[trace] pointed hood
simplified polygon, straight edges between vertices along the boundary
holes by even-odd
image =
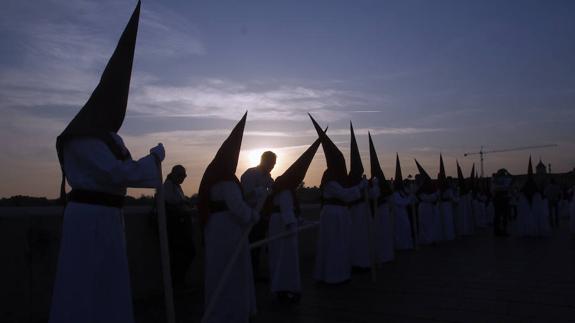
[[[324,173],[322,180],[322,186],[329,181],[336,181],[343,186],[347,186],[347,174],[344,156],[333,142],[323,131],[310,114],[308,114],[310,117],[318,135],[325,155],[327,165],[327,169]]]
[[[531,156],[530,155],[528,166],[527,179],[521,190],[522,193],[526,196],[530,203],[532,202],[533,196],[535,193],[539,192],[539,189],[535,181],[533,174],[533,169]]]
[[[396,165],[394,181],[393,186],[394,184],[394,190],[397,191],[398,191],[404,188],[403,181],[402,173],[401,168],[400,162],[397,152],[396,154]]]
[[[199,187],[198,196],[199,200],[198,207],[201,219],[205,225],[209,214],[210,190],[213,185],[221,181],[232,181],[237,183],[241,187],[240,183],[235,174],[239,157],[244,130],[247,117],[247,110],[243,117],[234,128],[226,140],[224,141],[204,173]]]
[[[377,177],[378,179],[380,190],[382,196],[386,196],[392,193],[390,185],[386,179],[382,169],[381,168],[372,138],[368,131],[369,146],[370,158],[371,178]]]
[[[310,165],[321,142],[319,138],[318,138],[283,174],[276,178],[273,188],[274,188],[274,191],[279,192],[282,190],[295,190],[305,177],[307,171]]]
[[[113,134],[118,132],[123,122],[126,112],[134,53],[138,29],[140,9],[140,0],[137,5],[119,40],[117,45],[103,72],[99,83],[88,100],[56,140],[56,149],[62,172],[62,179],[60,187],[60,202],[66,202],[63,148],[66,141],[77,137],[90,137],[102,140],[118,160],[130,159],[129,153]]]
[[[105,137],[112,133],[117,133],[122,125],[126,112],[131,76],[140,12],[140,1],[134,11],[118,42],[116,49],[109,60],[97,86],[86,103],[56,140],[59,147],[66,140],[75,137],[82,136]]]
[[[425,181],[431,181],[431,177],[429,175],[425,170],[418,162],[416,159],[414,159],[420,175],[422,176]]]
[[[458,183],[460,191],[460,194],[466,194],[468,191],[465,183],[465,179],[461,168],[457,160],[456,163],[457,167]]]
[[[447,180],[444,164],[442,157],[442,154],[440,154],[440,164],[438,178],[438,183],[439,189],[443,191],[446,190],[448,185]]]
[[[471,172],[469,179],[469,190],[470,190],[474,193],[476,190],[475,169],[475,165],[473,162]]]
[[[419,190],[420,193],[433,193],[434,190],[432,180],[428,173],[425,170],[418,162],[416,159],[414,159],[420,175],[423,177],[423,181],[422,185]]]
[[[364,174],[364,169],[362,163],[361,158],[352,123],[350,122],[350,131],[351,135],[350,146],[350,164],[349,181],[349,185],[352,186],[357,185],[361,181]]]

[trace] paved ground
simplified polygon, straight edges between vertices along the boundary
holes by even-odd
[[[569,234],[565,224],[549,238],[542,239],[508,238],[494,238],[489,230],[479,231],[476,235],[411,251],[399,252],[394,262],[383,265],[377,272],[377,283],[372,284],[369,273],[354,274],[350,283],[336,287],[317,286],[312,278],[316,231],[309,231],[301,235],[301,247],[303,294],[301,304],[294,306],[279,305],[269,292],[266,283],[260,282],[256,283],[259,313],[254,322],[488,322],[575,322],[575,238]],[[183,322],[199,322],[202,309],[202,287],[197,275],[190,289],[178,296],[178,313]],[[136,306],[137,322],[163,322],[161,298],[137,301]],[[200,272],[201,263],[197,263],[195,271]]]

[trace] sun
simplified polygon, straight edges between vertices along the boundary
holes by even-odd
[[[261,148],[259,149],[253,149],[248,152],[248,163],[249,163],[248,167],[253,167],[259,165],[261,156],[267,149],[263,149]]]

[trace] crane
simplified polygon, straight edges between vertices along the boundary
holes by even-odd
[[[547,145],[525,146],[506,149],[492,150],[488,151],[484,151],[482,145],[478,152],[464,153],[464,157],[470,156],[473,155],[480,155],[481,171],[481,177],[485,176],[484,175],[484,155],[486,154],[495,153],[499,153],[515,151],[534,149],[546,148],[551,147],[556,147],[559,145],[555,144],[547,144]]]

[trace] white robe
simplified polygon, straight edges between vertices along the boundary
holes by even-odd
[[[520,236],[537,236],[548,235],[550,232],[550,228],[548,214],[546,210],[546,204],[539,193],[535,193],[532,198],[531,204],[525,195],[521,193],[517,206],[517,220],[514,226],[514,234]]]
[[[568,204],[570,206],[568,207],[569,211],[569,224],[570,232],[574,234],[575,234],[575,198],[574,196]]]
[[[418,194],[418,198],[420,201],[418,208],[419,220],[419,243],[424,245],[434,243],[440,235],[438,231],[440,222],[438,217],[436,205],[438,194],[439,193],[435,192],[430,194],[422,193]]]
[[[385,199],[386,201],[378,205],[375,211],[374,225],[375,229],[376,258],[378,263],[388,262],[394,260],[395,247],[394,239],[395,235],[393,214],[392,214],[390,201],[392,197],[390,196]]]
[[[439,216],[441,222],[442,233],[441,240],[455,240],[454,215],[454,209],[453,205],[454,193],[452,189],[447,189],[441,193],[441,199],[438,206]]]
[[[329,283],[337,283],[344,282],[350,279],[351,273],[350,234],[350,216],[347,206],[325,204],[322,209],[320,215],[320,227],[317,248],[314,277],[318,281]],[[345,202],[350,202],[357,199],[361,196],[360,191],[358,187],[345,188],[335,181],[331,181],[325,184],[322,194],[324,198],[328,199],[335,198]]]
[[[70,202],[64,211],[58,268],[52,298],[49,322],[53,323],[84,322],[107,322],[129,323],[134,321],[128,264],[126,250],[122,210],[118,208],[74,202]],[[124,196],[128,187],[157,187],[161,182],[154,156],[147,156],[137,161],[130,160],[120,161],[114,156],[105,143],[97,139],[82,138],[69,140],[64,147],[64,168],[69,185],[73,188],[107,193]],[[116,138],[119,144],[123,144],[119,136]]]
[[[409,214],[406,208],[410,207],[413,202],[413,195],[402,196],[399,192],[394,192],[391,199],[393,212],[393,218],[395,222],[395,249],[399,250],[412,249],[414,248],[411,223],[409,218]]]
[[[351,233],[351,258],[352,266],[364,268],[371,267],[369,239],[369,220],[370,212],[368,204],[364,201],[349,207],[351,223],[350,231]]]
[[[301,288],[299,258],[298,235],[296,230],[293,235],[277,240],[270,242],[268,246],[269,257],[270,283],[272,292],[288,291],[300,293]],[[289,230],[293,230],[297,229],[297,221],[293,207],[293,198],[290,190],[284,190],[275,196],[273,202],[275,206],[279,206],[280,212],[271,213],[268,230],[268,237],[283,233]]]
[[[258,214],[244,202],[240,188],[236,183],[229,181],[223,181],[212,186],[210,194],[211,201],[225,202],[228,210],[210,214],[204,229],[205,249],[205,300],[208,304],[233,253],[239,245],[242,235],[249,225],[254,223]],[[207,321],[212,322],[248,322],[251,315],[256,314],[256,305],[255,292],[249,245],[247,238],[241,245],[242,250],[223,288],[216,301],[215,309]]]
[[[474,230],[473,214],[472,201],[472,193],[467,193],[460,196],[458,201],[457,210],[457,215],[460,221],[461,225],[461,229],[462,235],[469,235],[473,234]]]
[[[481,194],[477,194],[475,198],[473,200],[473,210],[475,225],[478,227],[482,228],[486,227],[487,223],[486,222],[486,217],[485,212],[486,214],[485,205],[483,200],[483,196]]]

